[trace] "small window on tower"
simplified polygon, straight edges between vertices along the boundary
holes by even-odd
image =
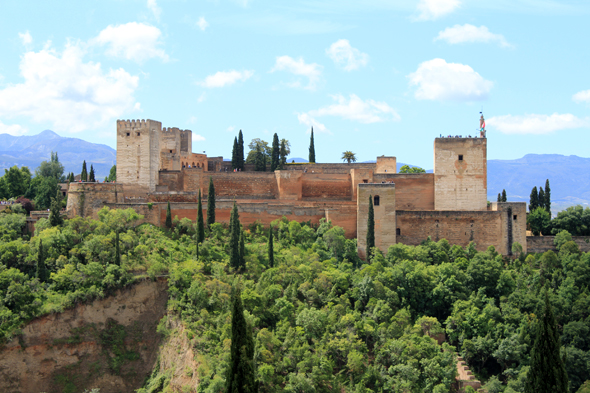
[[[172,153],[172,150],[170,150],[170,153]]]
[[[459,161],[463,161],[463,155],[459,155],[458,158]]]
[[[400,228],[396,228],[396,234],[397,236],[401,236],[401,232]]]
[[[517,220],[517,215],[513,215],[513,220]]]
[[[126,133],[126,136],[130,136],[130,133]]]
[[[137,132],[137,136],[140,136],[140,132]]]
[[[380,197],[378,196],[374,196],[374,206],[379,206],[380,204]]]
[[[363,179],[363,183],[368,183],[368,179]]]

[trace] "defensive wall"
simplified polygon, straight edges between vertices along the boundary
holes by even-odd
[[[550,250],[557,252],[554,242],[555,236],[526,236],[527,248],[528,252],[543,253]],[[578,246],[581,252],[590,252],[590,236],[573,236],[572,239]]]

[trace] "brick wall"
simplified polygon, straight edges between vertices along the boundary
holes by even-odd
[[[396,217],[396,188],[394,184],[390,183],[363,183],[358,185],[357,198],[357,246],[359,257],[365,259],[367,255],[367,248],[366,239],[368,228],[369,196],[374,200],[374,217],[375,247],[379,248],[382,252],[386,253],[389,246],[396,243],[396,233],[395,229]]]
[[[541,253],[551,250],[557,253],[557,250],[554,245],[555,236],[527,236],[526,239],[527,248],[528,252]],[[575,236],[571,238],[578,246],[582,252],[590,252],[590,237],[586,236]]]
[[[302,171],[307,169],[307,173],[330,174],[349,174],[351,169],[369,169],[374,171],[376,167],[376,163],[353,163],[349,164],[343,163],[333,163],[317,164],[301,163],[303,164],[288,165],[283,169],[285,170]]]
[[[309,173],[303,173],[302,180],[302,198],[319,199],[335,199],[350,200],[352,196],[351,182],[349,174],[329,174]]]
[[[400,210],[434,210],[434,174],[430,173],[422,174],[375,174],[374,180],[377,184],[383,181],[395,183],[396,193],[396,208]]]

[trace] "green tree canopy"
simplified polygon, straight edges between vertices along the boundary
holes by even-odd
[[[400,169],[399,173],[425,173],[425,170],[419,167],[412,166],[412,167],[408,165],[403,165]]]
[[[527,219],[527,223],[530,229],[535,236],[542,234],[550,234],[550,229],[551,221],[549,213],[542,207],[538,207],[529,213]]]

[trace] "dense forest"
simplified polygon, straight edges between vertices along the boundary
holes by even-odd
[[[456,353],[462,355],[489,392],[524,392],[537,323],[545,302],[545,287],[557,321],[571,393],[577,391],[590,374],[590,253],[582,253],[566,231],[556,237],[557,252],[524,255],[515,244],[516,259],[501,257],[492,246],[484,252],[477,252],[474,243],[464,248],[443,240],[436,242],[426,239],[421,246],[392,245],[385,256],[376,250],[371,263],[362,262],[356,255],[356,240],[345,239],[343,229],[323,220],[317,226],[283,219],[275,221],[270,228],[257,224],[239,229],[241,263],[232,266],[232,228],[214,222],[200,235],[199,225],[187,219],[173,219],[169,229],[140,224],[142,217],[132,210],[100,210],[98,220],[78,217],[57,223],[41,218],[32,237],[25,230],[25,212],[15,207],[0,215],[0,341],[15,339],[24,323],[39,315],[59,312],[79,302],[103,297],[137,280],[169,276],[169,316],[181,319],[189,334],[197,359],[200,392],[223,392],[230,354],[232,288],[240,288],[246,322],[254,337],[256,376],[259,392],[449,392],[456,373]],[[139,392],[165,392],[169,376],[156,370]],[[164,336],[170,334],[163,319],[158,330]],[[440,346],[434,338],[445,332],[447,341]]]

